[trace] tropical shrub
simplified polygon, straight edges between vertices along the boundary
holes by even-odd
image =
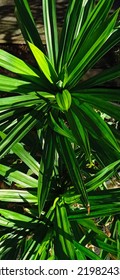
[[[102,118],[100,112],[104,113],[118,121],[120,120],[120,88],[110,88],[109,81],[120,77],[120,65],[116,65],[112,68],[105,70],[86,80],[85,75],[110,49],[120,42],[120,24],[118,19],[119,9],[111,15],[110,10],[114,2],[113,0],[99,0],[97,5],[94,0],[70,0],[68,6],[59,40],[56,15],[56,0],[42,0],[42,6],[45,32],[46,46],[44,46],[38,32],[27,0],[15,0],[16,15],[23,35],[27,45],[35,60],[35,65],[31,66],[19,58],[1,49],[0,54],[0,66],[14,73],[14,77],[0,75],[0,83],[1,99],[0,108],[1,130],[1,159],[0,172],[4,186],[0,191],[0,253],[1,259],[94,259],[120,259],[120,223],[119,219],[120,207],[120,189],[107,190],[105,182],[113,176],[118,176],[120,161],[119,132]]]

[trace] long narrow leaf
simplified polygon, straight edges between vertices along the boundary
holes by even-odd
[[[116,120],[120,120],[120,107],[117,101],[119,101],[120,99],[120,97],[119,90],[103,89],[97,90],[93,89],[93,91],[88,89],[89,90],[82,91],[85,93],[79,94],[73,94],[73,96],[77,97],[77,99],[81,102],[85,101],[91,105],[96,109],[100,110],[102,112],[107,114],[107,115],[112,117],[116,119]],[[105,100],[109,100],[107,101]],[[110,103],[109,101],[110,100]]]
[[[66,13],[66,17],[65,18],[61,36],[60,41],[59,55],[58,59],[59,67],[59,71],[60,71],[67,61],[72,46],[75,38],[79,32],[79,30],[81,26],[82,21],[85,9],[87,4],[90,5],[94,3],[89,3],[94,1],[83,0],[81,1],[74,0],[70,0],[69,2],[68,9]]]
[[[73,135],[72,136],[72,132],[65,126],[64,121],[63,121],[60,119],[58,119],[58,122],[60,122],[59,124],[57,123],[52,114],[51,112],[50,114],[49,123],[52,129],[59,134],[66,137],[71,141],[74,143],[76,143],[76,141]]]
[[[4,76],[5,75],[0,75],[0,91],[6,92],[10,92],[14,93],[12,92],[18,93],[22,95],[24,94],[28,94],[33,92],[37,90],[39,90],[39,86],[26,81],[10,77]]]
[[[112,163],[106,167],[104,168],[95,175],[93,179],[92,179],[88,182],[86,184],[87,191],[95,190],[98,187],[109,178],[114,174],[115,170],[115,169],[120,167],[120,160],[117,161]]]
[[[0,190],[0,200],[1,202],[20,203],[33,203],[37,204],[37,197],[36,193],[29,192],[24,190],[25,191],[17,190],[11,190],[8,189],[4,190]]]
[[[29,46],[38,64],[38,65],[43,73],[44,73],[45,77],[49,80],[50,83],[56,83],[57,81],[57,74],[50,61],[47,57],[48,56],[45,56],[43,52],[34,45],[32,43],[28,42],[29,44]]]
[[[64,82],[64,85],[68,86],[67,85],[72,86],[78,82],[83,74],[84,74],[84,70],[86,66],[92,60],[95,55],[100,49],[103,45],[104,43],[110,35],[114,27],[118,16],[118,12],[114,14],[112,17],[112,18],[106,20],[94,33],[91,38],[90,34],[88,34],[79,51],[73,60],[68,69],[69,76],[68,77]],[[80,61],[79,63],[77,62]]]
[[[85,23],[82,28],[79,34],[76,39],[72,49],[69,55],[69,59],[73,58],[78,51],[80,46],[87,36],[89,33],[90,37],[91,37],[93,33],[104,21],[107,16],[110,9],[114,1],[115,0],[111,0],[106,3],[106,0],[99,0],[98,3],[87,18],[87,20],[85,20]]]
[[[39,163],[32,157],[28,151],[26,151],[22,144],[18,143],[16,143],[12,148],[12,150],[22,161],[23,162],[28,166],[33,173],[34,175],[35,173],[38,177],[39,169]],[[2,139],[5,139],[6,135],[5,133],[1,132],[1,135],[0,135]]]
[[[0,175],[7,179],[8,181],[12,183],[16,183],[19,187],[26,188],[37,188],[37,180],[31,176],[28,175],[22,172],[16,170],[12,168],[5,165],[0,164]]]
[[[82,87],[86,86],[85,87],[85,88],[88,87],[94,86],[106,83],[107,82],[115,79],[119,77],[120,77],[120,65],[118,64],[111,68],[103,71],[100,74],[96,75],[93,77],[82,83],[81,84]]]
[[[110,50],[120,42],[120,21],[116,27],[115,25],[115,27],[106,41],[99,51],[98,51],[92,60],[88,64],[85,68],[86,73],[87,71],[87,70],[91,69],[95,64],[98,61]]]
[[[61,136],[57,136],[58,143],[58,147],[60,150],[66,166],[68,170],[69,174],[70,177],[77,192],[81,194],[81,198],[83,202],[83,204],[87,207],[89,207],[89,204],[87,195],[85,187],[83,183],[83,181],[80,172],[78,163],[75,156],[74,152],[70,143],[65,137]]]
[[[43,10],[43,14],[45,30],[45,35],[48,53],[48,56],[50,60],[54,67],[55,69],[56,67],[58,52],[58,36],[57,27],[56,14],[56,10],[55,1],[53,0],[43,0],[42,2]]]
[[[38,207],[39,215],[41,215],[41,212],[43,209],[49,193],[51,182],[52,175],[53,171],[53,167],[55,155],[55,137],[51,129],[49,128],[48,128],[45,140],[45,143],[43,152],[40,164],[39,174],[38,183]]]
[[[55,245],[55,254],[57,255],[58,259],[71,259],[71,260],[75,259],[75,253],[72,236],[70,228],[70,225],[67,216],[67,212],[65,206],[63,202],[57,202],[56,207],[55,225],[56,236]]]
[[[33,173],[34,175],[35,173],[38,177],[39,167],[39,163],[31,156],[29,152],[27,152],[23,146],[21,145],[23,144],[17,143],[13,146],[12,150],[22,161],[23,162],[28,166]]]
[[[16,74],[18,74],[22,76],[22,78],[28,81],[34,82],[35,84],[39,85],[39,89],[47,88],[48,90],[48,87],[51,88],[51,83],[49,82],[41,71],[28,64],[21,59],[1,49],[0,50],[0,66]]]
[[[36,26],[30,9],[29,2],[26,0],[14,0],[16,9],[16,12],[19,24],[25,40],[26,42],[29,41],[34,44],[43,51],[44,51],[44,48],[38,32]]]
[[[108,126],[104,121],[99,115],[99,114],[94,111],[87,103],[84,103],[80,104],[79,102],[79,106],[76,106],[77,105],[76,101],[74,100],[76,104],[75,107],[76,112],[77,111],[80,118],[83,117],[83,120],[85,117],[86,121],[85,122],[87,126],[87,128],[92,134],[92,136],[96,138],[96,139],[101,138],[105,139],[115,150],[119,152],[120,151],[119,146],[112,132]],[[81,114],[82,111],[82,116]]]
[[[119,213],[120,205],[120,190],[118,189],[112,189],[114,190],[101,191],[94,193],[89,194],[89,199],[91,207],[91,210],[88,217],[88,214],[86,214],[86,210],[83,207],[73,211],[70,210],[70,212],[68,215],[69,219],[72,220],[77,220],[85,218],[101,217],[109,217],[110,215],[114,215]]]
[[[77,249],[83,253],[91,260],[101,260],[101,258],[96,254],[87,248],[78,243],[79,242],[74,241],[74,245]]]
[[[89,101],[94,98],[100,99],[104,101],[111,101],[115,102],[116,101],[120,101],[120,93],[119,89],[115,88],[114,89],[110,88],[82,88],[84,89],[78,88],[81,86],[76,87],[76,88],[72,90],[72,96],[77,98],[83,100],[83,101],[88,99],[88,101]]]
[[[37,103],[41,102],[40,98],[38,96],[32,95],[24,95],[20,96],[10,97],[1,98],[0,110],[3,110],[13,108],[19,108],[25,106],[32,106],[36,104],[37,101]]]
[[[22,139],[34,126],[35,125],[36,125],[39,120],[38,119],[38,112],[33,110],[33,112],[29,113],[19,122],[17,124],[10,132],[6,137],[5,139],[1,141],[1,150],[0,148],[1,153],[1,157],[2,157],[11,149],[14,144]],[[38,109],[38,111],[42,109],[45,105],[45,103],[43,103]]]
[[[75,138],[76,138],[78,144],[84,151],[86,155],[86,156],[91,163],[91,154],[89,140],[87,132],[85,128],[83,128],[83,127],[80,120],[77,115],[75,110],[73,109],[75,108],[70,108],[68,112],[66,113],[67,119],[69,123],[71,129]]]
[[[77,23],[75,32],[74,37],[74,39],[78,38],[76,37],[79,36],[80,30],[81,30],[83,25],[85,24],[86,20],[86,19],[91,13],[95,6],[95,0],[87,1],[88,0],[83,0],[82,6],[81,13],[79,13]]]
[[[12,221],[13,223],[14,221],[14,224],[19,221],[21,222],[21,228],[22,226],[22,222],[23,224],[26,223],[28,224],[32,222],[34,223],[34,222],[33,218],[26,216],[22,214],[20,214],[17,212],[10,211],[5,209],[0,209],[0,213],[2,216],[8,220]],[[29,225],[27,225],[28,227],[29,229]]]

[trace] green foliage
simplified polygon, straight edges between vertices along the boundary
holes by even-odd
[[[46,44],[45,48],[39,35],[27,0],[14,0],[16,15],[26,43],[35,60],[35,66],[30,66],[22,60],[0,49],[0,66],[14,73],[15,77],[0,75],[1,102],[0,107],[0,135],[1,139],[0,150],[1,163],[0,168],[0,174],[4,185],[0,190],[0,259],[44,260],[55,259],[76,259],[80,260],[89,259],[99,260],[106,259],[120,259],[120,246],[119,241],[120,223],[119,219],[120,207],[120,189],[107,190],[105,182],[113,176],[118,176],[120,165],[120,159],[119,132],[102,118],[100,112],[104,113],[112,117],[118,122],[120,118],[120,89],[110,89],[108,82],[120,77],[120,65],[115,66],[87,79],[85,78],[86,72],[90,69],[113,47],[120,42],[120,23],[118,19],[119,9],[111,16],[109,12],[115,0],[99,0],[97,5],[93,0],[70,0],[67,9],[60,37],[58,40],[58,32],[55,0],[43,0],[42,5]]]

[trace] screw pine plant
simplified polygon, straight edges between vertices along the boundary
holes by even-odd
[[[0,75],[0,83],[1,99],[0,108],[1,130],[0,134],[1,138],[0,154],[1,158],[0,173],[3,181],[7,187],[0,190],[0,259],[7,259],[92,259],[99,260],[109,258],[120,259],[120,245],[119,241],[120,223],[119,219],[120,205],[120,189],[107,190],[104,183],[109,178],[119,173],[120,161],[119,132],[102,119],[98,111],[103,112],[118,121],[120,120],[120,88],[109,88],[108,82],[120,77],[120,65],[115,66],[100,73],[89,79],[84,79],[86,72],[95,66],[98,61],[112,48],[120,42],[120,24],[118,19],[119,9],[111,15],[110,10],[114,2],[113,0],[99,0],[96,5],[94,0],[69,0],[59,41],[56,12],[56,0],[42,0],[42,6],[46,45],[44,46],[38,32],[27,0],[14,0],[16,16],[26,43],[35,60],[35,65],[31,66],[19,58],[1,49],[0,54],[0,66],[14,73],[15,77]],[[107,228],[109,224],[109,234],[103,231],[103,226]],[[94,251],[90,249],[90,245],[94,247]]]

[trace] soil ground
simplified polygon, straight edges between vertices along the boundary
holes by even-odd
[[[0,0],[0,43],[5,43],[24,44],[24,40],[21,34],[21,32],[18,26],[18,24],[15,15],[15,7],[14,0]],[[29,2],[34,19],[38,29],[42,37],[43,43],[44,41],[44,30],[43,26],[42,9],[41,5],[42,1],[43,0],[30,0],[27,2]],[[64,14],[66,9],[68,0],[57,0],[56,3],[57,1],[58,20],[58,24],[60,27],[63,21]]]

